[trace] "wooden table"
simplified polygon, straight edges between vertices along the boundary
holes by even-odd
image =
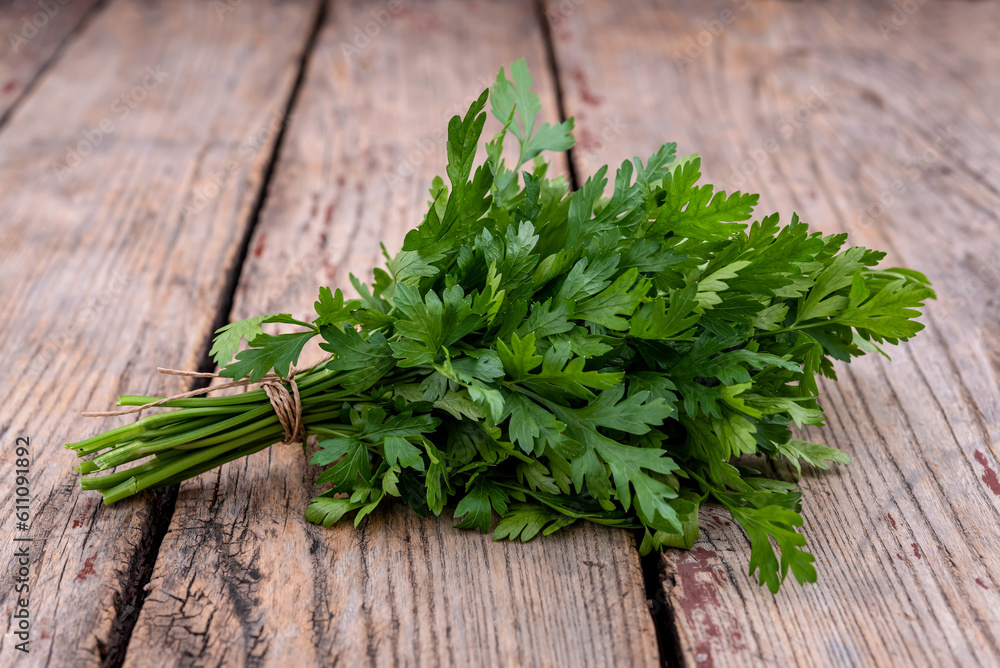
[[[808,3],[761,0],[614,3],[610,0],[377,2],[300,0],[127,2],[11,2],[0,8],[0,341],[4,342],[0,430],[5,566],[0,573],[0,663],[54,666],[252,666],[373,665],[1000,666],[1000,126],[1000,6],[987,2]],[[155,375],[155,367],[207,368],[211,332],[226,321],[281,309],[305,315],[320,284],[346,285],[349,271],[363,276],[421,217],[431,176],[444,171],[444,124],[488,85],[499,66],[526,57],[550,120],[575,115],[579,146],[559,169],[578,183],[602,164],[649,151],[668,139],[701,154],[708,181],[762,193],[759,212],[793,212],[826,232],[848,231],[853,242],[888,249],[890,262],[926,271],[940,293],[923,318],[928,329],[888,360],[872,358],[837,368],[841,382],[822,385],[830,425],[806,436],[847,450],[855,465],[803,478],[805,533],[817,557],[819,583],[801,588],[790,582],[774,597],[747,578],[748,543],[715,508],[703,511],[703,534],[694,549],[640,559],[630,533],[582,525],[528,544],[504,544],[398,508],[377,513],[359,529],[312,527],[301,516],[315,476],[295,449],[276,447],[170,490],[108,507],[78,489],[74,457],[60,446],[112,426],[77,414],[109,406],[120,392],[181,392],[183,380]],[[30,654],[15,650],[15,537],[30,537]],[[30,529],[14,524],[17,438],[30,438]]]

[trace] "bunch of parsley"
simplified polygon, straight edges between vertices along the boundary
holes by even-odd
[[[664,145],[645,161],[626,161],[618,168],[609,198],[606,166],[572,193],[563,178],[549,178],[539,153],[571,148],[573,123],[537,124],[540,103],[521,60],[448,126],[448,183],[434,179],[427,216],[367,286],[351,276],[359,300],[321,287],[312,323],[282,313],[234,323],[219,331],[212,353],[227,377],[258,380],[271,371],[284,378],[307,341],[319,335],[332,360],[297,377],[308,432],[321,440],[310,463],[326,467],[316,483],[331,486],[305,510],[308,520],[328,526],[352,512],[356,525],[388,497],[399,498],[419,514],[439,514],[452,501],[458,527],[489,531],[496,513],[494,537],[527,540],[583,520],[640,531],[642,553],[670,546],[690,548],[698,534],[698,506],[711,500],[724,506],[752,541],[750,568],[774,592],[790,569],[800,583],[817,577],[800,527],[800,495],[794,485],[765,477],[745,463],[750,455],[825,468],[828,462],[849,463],[839,450],[795,439],[789,427],[824,423],[815,376],[835,377],[832,360],[846,360],[918,333],[917,310],[933,294],[924,275],[906,269],[875,269],[884,253],[858,247],[841,250],[847,236],[812,233],[795,217],[782,228],[775,214],[747,224],[758,195],[719,192],[699,183],[699,158],[675,160],[673,144]],[[279,441],[282,430],[263,392],[171,402],[181,410],[152,416],[72,446],[82,454],[109,450],[80,466],[82,472],[100,471],[150,456],[142,465],[83,481],[111,502],[145,489],[177,482]],[[488,98],[503,128],[486,146],[486,162],[474,168]],[[264,334],[262,323],[300,324],[301,333]],[[517,141],[517,158],[510,167],[501,153],[509,134]],[[141,404],[148,397],[122,397],[121,404]]]

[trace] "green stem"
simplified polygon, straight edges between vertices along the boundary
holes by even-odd
[[[261,436],[256,434],[241,439],[237,439],[220,444],[213,447],[201,449],[160,465],[151,471],[143,472],[129,478],[115,487],[103,491],[104,503],[108,505],[156,485],[186,471],[235,449],[244,444],[258,440]]]

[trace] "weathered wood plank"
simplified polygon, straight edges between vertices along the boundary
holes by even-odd
[[[138,576],[150,566],[154,528],[166,519],[153,494],[105,509],[96,494],[79,492],[75,457],[61,446],[114,426],[116,421],[81,420],[80,411],[106,408],[123,392],[181,390],[181,382],[156,377],[155,367],[165,359],[188,368],[199,363],[234,271],[274,137],[267,126],[287,102],[317,8],[313,2],[273,2],[218,17],[208,4],[192,2],[111,3],[81,32],[0,134],[0,285],[6,286],[0,308],[0,338],[4,343],[4,379],[0,409],[0,475],[9,504],[0,541],[13,547],[12,537],[31,536],[29,665],[95,666],[117,651],[133,621]],[[15,438],[30,437],[31,529],[20,532],[14,524]],[[0,571],[0,607],[3,611],[0,664],[26,658],[17,651],[13,565]],[[238,166],[221,190],[199,203],[211,180],[238,157]]]
[[[33,1],[21,0],[0,5],[0,85],[0,124],[12,107],[50,63],[57,50],[95,7],[98,0],[49,0]]]
[[[451,528],[451,517],[423,520],[404,507],[391,507],[370,517],[360,530],[348,525],[326,530],[305,523],[302,510],[319,490],[298,449],[278,446],[183,485],[127,656],[127,666],[212,665],[506,665],[656,665],[656,640],[634,544],[627,534],[584,525],[526,545],[494,542],[487,536]],[[364,276],[381,260],[379,241],[392,250],[424,213],[430,179],[445,167],[444,130],[449,116],[463,110],[490,83],[499,66],[525,55],[552,121],[556,108],[536,7],[531,1],[466,3],[454,1],[412,4],[334,3],[311,62],[237,293],[234,319],[279,309],[307,315],[319,284],[347,285],[348,272]],[[375,35],[368,44],[353,38],[368,26]],[[380,16],[386,25],[371,28]]]
[[[926,331],[894,353],[895,360],[867,359],[839,368],[840,383],[823,383],[823,403],[830,415],[829,426],[805,437],[841,447],[855,459],[849,468],[804,479],[805,533],[816,556],[820,583],[801,588],[791,581],[774,597],[746,578],[749,550],[742,532],[714,508],[704,512],[705,531],[693,551],[666,553],[664,601],[673,616],[684,665],[902,665],[996,665],[1000,660],[1000,488],[997,480],[1000,422],[997,295],[1000,284],[1000,231],[998,227],[1000,134],[991,113],[999,97],[1000,49],[992,37],[1000,27],[998,6],[975,3],[911,3],[909,14],[894,5],[831,6],[821,3],[728,2],[675,4],[646,1],[625,12],[614,2],[591,0],[570,11],[555,14],[554,45],[568,112],[578,118],[585,151],[603,161],[647,154],[659,141],[678,140],[681,152],[701,152],[707,181],[762,193],[759,212],[797,210],[804,220],[827,232],[849,231],[852,242],[890,250],[889,262],[923,270],[935,281],[940,298],[925,314]],[[594,169],[582,159],[577,168],[583,175]]]

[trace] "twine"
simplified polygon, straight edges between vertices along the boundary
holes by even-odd
[[[81,413],[85,417],[108,417],[132,414],[176,400],[203,395],[213,391],[255,384],[259,384],[266,394],[285,433],[283,444],[302,443],[306,437],[305,426],[302,419],[302,408],[299,390],[293,377],[298,373],[310,370],[328,361],[332,355],[315,365],[299,369],[291,366],[287,377],[283,378],[271,372],[256,381],[244,379],[198,389],[178,394],[141,405],[113,411],[92,411]],[[158,367],[158,372],[167,375],[173,375],[196,378],[222,378],[221,374],[170,369]],[[288,383],[291,392],[285,387],[284,383]]]

